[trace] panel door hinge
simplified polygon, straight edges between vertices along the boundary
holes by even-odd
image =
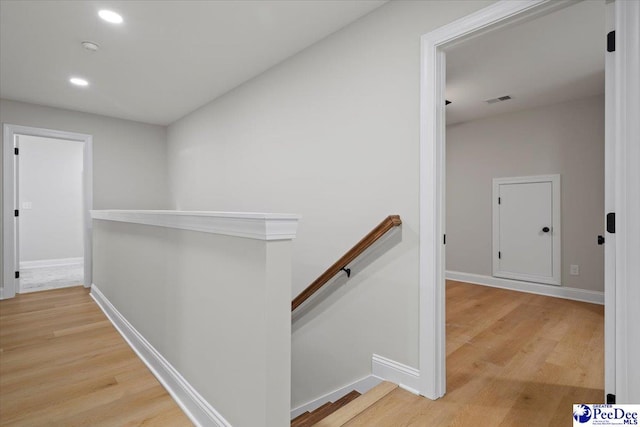
[[[19,155],[19,149],[18,147],[14,147],[14,153],[15,155]]]
[[[501,197],[498,197],[498,204],[501,204]]]
[[[14,210],[14,217],[18,217],[19,215],[19,210],[15,209],[17,210]]]
[[[609,404],[615,404],[616,402],[616,395],[614,394],[607,394],[606,397],[606,403]]]
[[[501,253],[499,250],[498,254],[498,258],[501,259]]]
[[[615,221],[615,213],[611,212],[606,215],[606,229],[608,233],[615,233]]]
[[[20,273],[19,271],[15,271],[14,276],[17,279],[21,278],[20,277]]]
[[[443,237],[443,244],[446,245],[446,234],[444,234]]]
[[[607,52],[614,52],[616,48],[615,43],[615,31],[612,31],[607,34]]]

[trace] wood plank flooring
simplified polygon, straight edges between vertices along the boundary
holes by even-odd
[[[344,412],[349,410],[349,404],[342,409],[343,417],[340,423],[322,423],[326,427],[349,426],[379,426],[390,427],[413,426],[572,426],[572,403],[604,403],[604,310],[603,306],[449,281],[447,287],[447,394],[442,399],[432,401],[396,388],[364,411],[360,410],[345,422]]]
[[[414,395],[399,388],[388,389],[372,407],[362,407],[362,396],[343,408],[353,405],[359,410],[352,417],[337,413],[324,421],[336,420],[335,424],[323,422],[323,426],[536,426],[572,426],[572,403],[597,403],[603,401],[604,356],[603,345],[603,306],[449,281],[447,288],[447,396],[434,402]],[[17,296],[14,300],[0,301],[0,426],[188,426],[192,425],[176,404],[115,330],[83,288],[69,288]]]
[[[141,426],[189,426],[193,425],[162,386],[117,332],[82,286],[20,295],[13,299],[0,301],[0,426]]]

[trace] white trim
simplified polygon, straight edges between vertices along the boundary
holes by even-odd
[[[92,219],[124,222],[180,229],[270,241],[277,240],[290,240],[296,237],[299,215],[286,214],[220,212],[188,211],[148,210],[95,210],[91,212]]]
[[[419,370],[376,354],[372,356],[372,374],[382,379],[388,381],[398,384],[402,388],[412,393],[417,395],[419,394],[420,380],[420,374]]]
[[[16,190],[16,169],[14,152],[14,136],[19,135],[32,136],[83,142],[83,203],[84,265],[84,283],[87,288],[92,281],[92,224],[89,212],[93,205],[93,178],[92,135],[27,126],[4,124],[3,126],[3,232],[3,274],[1,288],[0,299],[13,298],[19,287],[19,279],[15,279],[14,272],[19,263],[17,263],[15,219],[14,215]]]
[[[602,234],[605,238],[604,251],[604,296],[606,308],[604,314],[604,364],[605,374],[604,395],[616,393],[615,378],[615,346],[616,332],[615,319],[616,315],[614,310],[616,297],[615,271],[616,267],[616,234],[606,232],[606,214],[615,211],[615,177],[616,161],[615,157],[616,145],[615,140],[616,136],[615,117],[616,102],[615,97],[615,52],[606,52],[605,57],[605,138],[604,175],[605,179],[604,208],[602,226]],[[615,2],[606,2],[606,34],[615,29]]]
[[[616,403],[640,403],[640,375],[637,361],[640,354],[640,315],[637,308],[640,303],[640,223],[640,132],[640,82],[638,78],[640,71],[640,1],[615,1],[615,36],[616,40],[615,65],[615,159],[616,267],[615,315],[616,337],[615,342],[616,374]]]
[[[78,257],[74,258],[49,259],[29,261],[20,261],[20,270],[30,269],[45,268],[63,266],[70,266],[81,265],[84,261],[83,257]]]
[[[522,177],[502,177],[493,179],[492,204],[492,272],[493,276],[502,278],[526,281],[537,283],[544,283],[557,286],[561,286],[561,178],[559,174],[551,175],[526,176]],[[499,186],[503,184],[526,183],[540,183],[543,182],[551,182],[552,188],[551,212],[552,218],[551,230],[552,246],[552,277],[531,275],[500,270],[500,260],[497,253],[500,251],[500,209],[501,205],[498,202],[500,195],[500,191]]]
[[[446,271],[446,279],[451,280],[498,288],[553,297],[604,305],[604,293],[599,291],[594,291],[562,286],[551,286],[523,281],[499,278],[476,274],[453,271]]]
[[[14,297],[16,292],[19,288],[18,280],[14,278],[14,273],[16,265],[15,228],[14,224],[15,220],[13,211],[15,208],[15,175],[14,138],[15,132],[13,132],[10,125],[3,125],[3,183],[2,187],[3,193],[3,274],[1,286],[3,291],[2,298],[10,298]]]
[[[444,77],[446,69],[444,53],[436,49],[435,40],[423,37],[421,41],[422,53],[421,69],[420,180],[420,213],[419,240],[420,246],[419,284],[420,292],[419,301],[420,341],[419,346],[420,370],[423,374],[420,389],[421,394],[432,399],[436,399],[444,395],[446,390],[445,305],[444,286],[440,285],[444,280],[445,253],[442,240],[444,228],[444,179],[439,178],[445,176],[444,145],[438,145],[433,142],[444,139],[444,85],[437,82],[438,75]]]
[[[232,425],[221,416],[182,376],[119,312],[100,291],[94,283],[91,287],[91,295],[95,301],[129,345],[152,372],[190,419],[198,426],[207,426],[230,427]]]
[[[373,375],[370,375],[355,382],[329,393],[291,410],[291,420],[306,412],[310,412],[329,402],[334,402],[354,390],[358,391],[362,395],[382,382],[383,380]]]
[[[570,0],[565,1],[537,0],[503,0],[433,31],[421,37],[420,142],[420,276],[419,280],[420,294],[419,298],[420,314],[420,394],[435,400],[446,393],[445,302],[444,267],[445,255],[444,246],[442,241],[445,228],[444,206],[445,196],[445,146],[444,93],[446,72],[444,48],[504,25],[563,8],[575,2]]]

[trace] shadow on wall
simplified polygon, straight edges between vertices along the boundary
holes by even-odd
[[[376,263],[375,266],[376,270],[391,262],[392,258],[389,258],[383,263],[378,262],[383,255],[402,242],[402,231],[403,225],[399,227],[395,227],[362,253],[358,258],[347,266],[351,271],[351,277],[347,277],[347,275],[344,271],[340,272],[307,301],[294,311],[292,315],[292,333],[303,327],[310,320],[316,317],[327,309],[332,304],[321,304],[326,301],[333,302],[348,292],[359,286],[365,281],[367,276],[360,274],[372,264]],[[316,311],[315,316],[305,316],[312,311]]]

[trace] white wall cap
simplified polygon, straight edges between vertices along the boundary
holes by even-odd
[[[297,226],[301,215],[293,214],[233,212],[161,210],[92,210],[91,215],[94,220],[102,220],[123,222],[179,229],[271,241],[276,240],[288,240],[296,238]]]

